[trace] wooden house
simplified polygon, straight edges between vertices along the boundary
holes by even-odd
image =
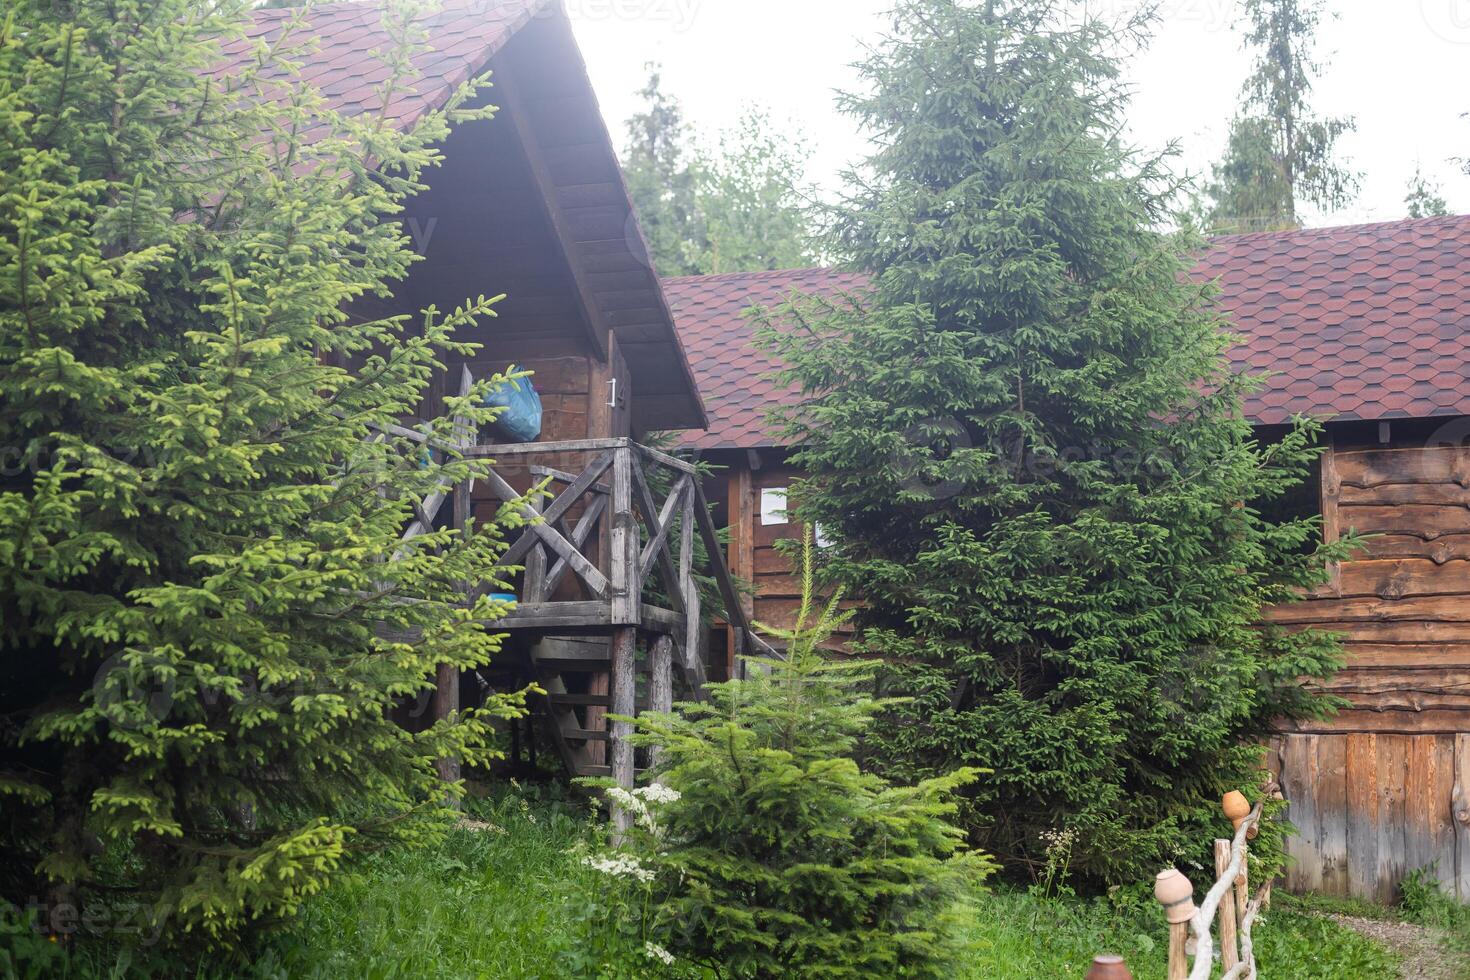
[[[1343,634],[1348,665],[1327,687],[1352,703],[1330,721],[1284,728],[1269,750],[1301,835],[1293,841],[1292,887],[1387,900],[1406,871],[1430,865],[1460,898],[1470,900],[1470,216],[1218,238],[1197,266],[1200,278],[1219,280],[1222,303],[1244,340],[1232,354],[1238,367],[1270,375],[1245,407],[1265,438],[1300,414],[1327,422],[1319,485],[1303,504],[1320,510],[1329,540],[1351,528],[1372,536],[1354,559],[1333,570],[1331,584],[1302,603],[1273,611],[1271,620],[1290,627],[1320,626]],[[668,279],[665,287],[711,419],[707,430],[686,433],[685,446],[728,468],[720,510],[731,529],[729,565],[758,588],[746,609],[757,621],[787,625],[798,586],[774,542],[794,535],[781,510],[795,471],[766,420],[767,410],[797,397],[770,380],[776,364],[752,346],[749,307],[775,305],[793,293],[861,288],[861,277],[825,269]]]
[[[485,319],[470,338],[484,345],[472,361],[450,364],[422,413],[435,416],[443,394],[514,364],[531,371],[545,410],[540,440],[509,445],[488,431],[454,449],[497,461],[490,480],[448,489],[423,502],[406,537],[447,519],[489,518],[535,483],[550,481],[551,497],[535,505],[541,519],[512,544],[502,563],[513,567],[518,606],[497,625],[509,634],[505,652],[490,674],[466,679],[442,669],[434,711],[441,716],[476,701],[487,683],[518,687],[535,680],[548,692],[534,710],[574,775],[612,775],[631,786],[635,763],[626,723],[607,724],[609,711],[631,716],[639,705],[668,706],[676,679],[696,693],[705,678],[705,622],[695,572],[714,578],[731,608],[737,643],[752,645],[693,466],[639,442],[650,431],[702,428],[707,418],[636,218],[565,12],[557,0],[451,0],[422,22],[428,48],[415,59],[422,76],[385,106],[378,88],[388,71],[375,51],[391,47],[377,4],[341,3],[313,7],[304,29],[287,30],[298,10],[259,10],[247,38],[226,49],[234,59],[248,59],[250,39],[286,40],[304,64],[299,80],[317,86],[328,105],[347,114],[378,113],[400,126],[439,106],[466,80],[490,71],[493,83],[479,98],[498,107],[494,119],[457,125],[441,147],[444,165],[426,174],[428,190],[411,200],[402,220],[423,257],[381,314],[451,307],[471,296],[506,294],[495,319]],[[411,418],[395,434],[412,438]],[[700,551],[708,555],[708,567],[695,569]]]

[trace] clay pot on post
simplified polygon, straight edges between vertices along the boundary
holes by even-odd
[[[1229,791],[1222,799],[1222,810],[1237,832],[1241,824],[1249,815],[1252,808],[1245,796],[1240,791]],[[1256,826],[1252,825],[1247,834],[1247,839],[1255,839],[1258,831]]]
[[[1134,980],[1132,975],[1121,956],[1110,954],[1104,954],[1095,957],[1089,970],[1083,980]]]
[[[1193,887],[1188,878],[1175,868],[1170,868],[1157,874],[1154,892],[1157,901],[1163,906],[1167,921],[1172,925],[1186,923],[1193,917],[1197,910],[1192,898],[1193,894]]]

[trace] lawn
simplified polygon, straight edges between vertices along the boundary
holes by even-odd
[[[46,975],[83,978],[152,975],[215,977],[506,978],[567,977],[563,956],[578,943],[583,925],[577,911],[577,896],[585,893],[588,878],[575,850],[590,832],[590,812],[577,804],[508,794],[472,804],[473,822],[432,851],[393,851],[364,859],[326,893],[309,903],[299,919],[236,963],[206,958],[186,963],[86,946]],[[970,923],[972,958],[966,977],[980,978],[1082,977],[1095,952],[1122,952],[1139,980],[1164,977],[1164,933],[1157,908],[1144,892],[1107,899],[1048,899],[1001,887],[979,901]],[[1279,902],[1256,932],[1262,975],[1270,980],[1349,977],[1362,980],[1397,977],[1397,960],[1379,945],[1324,918],[1314,910],[1288,899]]]

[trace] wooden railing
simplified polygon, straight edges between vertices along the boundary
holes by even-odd
[[[506,445],[476,445],[460,450],[469,458],[491,458],[502,464],[520,464],[531,480],[548,488],[546,497],[523,504],[523,515],[531,522],[502,558],[501,565],[525,567],[518,606],[499,626],[509,629],[580,630],[630,626],[671,635],[690,686],[696,690],[703,679],[703,626],[695,543],[699,541],[740,652],[772,650],[750,630],[694,465],[623,437]],[[515,504],[526,496],[497,467],[488,476],[489,489],[502,503]],[[589,459],[577,470],[562,469],[568,459]]]

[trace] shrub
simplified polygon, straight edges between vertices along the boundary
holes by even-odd
[[[445,356],[473,351],[453,335],[492,308],[482,296],[446,315],[378,318],[351,304],[384,300],[415,258],[395,215],[419,182],[469,84],[446,110],[427,114],[407,132],[331,111],[299,76],[304,54],[288,40],[302,25],[290,15],[280,43],[255,40],[255,61],[220,82],[202,73],[248,25],[248,4],[157,0],[67,3],[15,0],[0,27],[0,437],[7,456],[0,486],[0,897],[46,908],[44,928],[64,934],[76,920],[139,912],[147,925],[228,942],[243,928],[293,914],[355,847],[435,836],[448,818],[436,757],[483,758],[490,717],[519,710],[511,697],[411,734],[389,719],[390,708],[431,688],[436,663],[471,669],[494,655],[493,602],[463,608],[463,581],[483,577],[503,546],[498,525],[437,532],[400,545],[413,501],[479,473],[482,463],[422,454],[416,442],[381,437],[382,426],[414,413]],[[411,5],[389,5],[384,101],[413,79],[408,56],[421,42]],[[479,391],[448,400],[447,412],[482,422]],[[459,431],[441,417],[425,428],[444,440]]]
[[[952,822],[954,791],[976,779],[978,773],[964,769],[912,786],[896,786],[859,768],[850,755],[882,705],[863,693],[871,678],[871,664],[829,659],[819,647],[841,620],[835,600],[813,616],[810,541],[805,550],[804,603],[795,629],[770,631],[788,644],[785,659],[751,659],[746,678],[707,686],[708,701],[681,705],[675,714],[640,716],[636,742],[658,754],[654,785],[634,792],[610,791],[635,819],[611,871],[647,878],[649,905],[645,938],[679,958],[734,977],[947,975],[959,948],[954,927],[964,903],[992,867],[984,856],[966,849]]]

